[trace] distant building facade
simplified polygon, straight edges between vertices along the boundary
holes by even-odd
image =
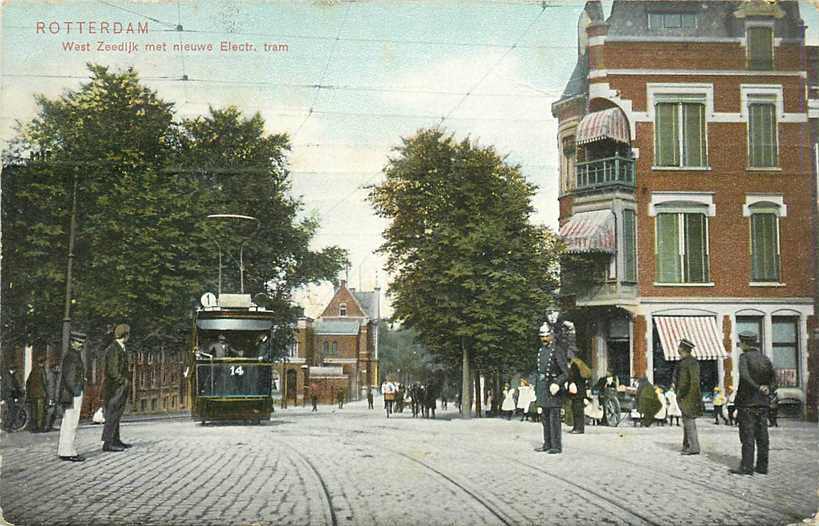
[[[366,395],[366,389],[377,388],[378,370],[378,327],[380,320],[380,288],[373,291],[358,291],[347,287],[346,281],[341,281],[333,296],[317,319],[301,318],[297,324],[294,344],[287,359],[285,380],[288,400],[295,403],[305,403],[313,389],[322,403],[334,402],[341,390],[346,400],[356,400]]]
[[[561,98],[551,108],[559,122],[560,182],[560,231],[569,251],[563,262],[561,293],[563,305],[578,322],[579,343],[589,353],[596,378],[611,370],[623,381],[644,375],[662,385],[672,384],[679,339],[684,336],[694,341],[703,372],[703,388],[737,386],[737,333],[750,330],[759,336],[763,352],[772,358],[784,395],[815,408],[816,342],[816,125],[819,109],[816,76],[816,49],[806,45],[797,1],[706,1],[614,0],[607,20],[600,1],[588,1],[578,23],[578,62]]]

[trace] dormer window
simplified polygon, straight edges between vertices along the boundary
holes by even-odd
[[[347,315],[347,304],[345,303],[340,303],[339,306],[339,316],[342,317],[346,317]]]
[[[746,39],[747,37],[747,44],[748,68],[754,70],[773,70],[773,55],[774,51],[773,34],[773,28],[769,26],[753,26],[747,28]]]
[[[697,19],[695,14],[689,13],[649,13],[649,30],[679,29],[693,29],[697,27]]]

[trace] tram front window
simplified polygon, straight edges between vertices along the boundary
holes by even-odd
[[[215,359],[228,358],[251,358],[269,360],[271,356],[269,333],[264,332],[208,331],[202,331],[199,335],[199,350]]]
[[[197,391],[199,396],[218,397],[263,396],[269,396],[272,377],[272,368],[269,364],[241,363],[198,363],[197,368]]]

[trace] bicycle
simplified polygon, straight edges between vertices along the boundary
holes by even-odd
[[[5,403],[3,413],[3,428],[9,432],[14,432],[26,428],[29,421],[29,414],[24,399],[15,398]]]

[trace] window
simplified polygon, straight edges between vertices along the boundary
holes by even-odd
[[[769,27],[749,27],[746,34],[747,42],[748,64],[749,69],[758,70],[769,70],[773,69],[773,28]]]
[[[298,356],[299,350],[299,343],[298,341],[294,341],[289,347],[288,352],[290,358],[294,358]]]
[[[656,106],[655,129],[655,165],[662,167],[707,167],[705,119],[705,105],[701,102],[658,102]]]
[[[776,384],[780,387],[798,387],[798,365],[799,361],[798,342],[798,317],[772,317],[772,326],[773,364],[776,376]]]
[[[764,348],[763,341],[763,316],[736,316],[736,333],[737,335],[743,332],[752,332],[757,338],[760,349]],[[737,337],[737,342],[739,341]]]
[[[636,256],[636,224],[635,220],[636,216],[634,210],[627,209],[623,211],[623,247],[624,269],[623,281],[630,282],[637,282],[637,274],[636,269],[637,265]]]
[[[751,207],[752,213],[750,218],[751,224],[751,238],[752,282],[780,282],[779,231],[778,216],[777,211],[763,208]]]
[[[347,315],[347,304],[345,303],[340,303],[339,306],[339,316],[344,317],[348,316]]]
[[[754,168],[776,167],[778,163],[777,156],[777,136],[776,105],[774,100],[751,102],[748,107],[748,166]]]
[[[661,283],[707,283],[709,279],[708,256],[708,229],[706,216],[702,213],[659,213],[656,217],[656,272],[657,280]]]
[[[333,355],[337,355],[337,342],[335,341],[333,341],[331,345],[331,354]]]
[[[655,30],[660,29],[676,29],[683,28],[688,29],[697,27],[697,19],[695,14],[689,13],[649,13],[649,29]]]
[[[324,341],[322,346],[323,354],[324,355],[328,355],[330,351],[329,341]]]
[[[576,159],[576,153],[575,136],[570,136],[563,139],[562,144],[561,188],[561,191],[566,192],[574,188]]]

